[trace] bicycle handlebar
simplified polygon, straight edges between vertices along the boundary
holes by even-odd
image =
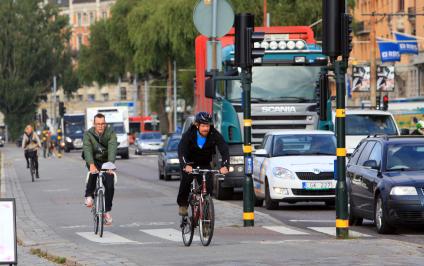
[[[219,170],[209,169],[203,169],[197,168],[193,168],[192,172],[189,174],[194,174],[209,173],[214,173],[220,175],[222,175]]]

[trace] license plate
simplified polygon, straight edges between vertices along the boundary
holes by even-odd
[[[332,182],[302,182],[302,185],[303,189],[310,190],[323,190],[330,189],[334,188]]]

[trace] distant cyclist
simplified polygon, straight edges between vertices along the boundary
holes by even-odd
[[[24,133],[22,141],[22,147],[24,150],[25,157],[27,164],[27,168],[29,168],[29,158],[31,157],[33,161],[34,159],[36,174],[36,178],[39,178],[39,172],[38,157],[37,152],[38,148],[41,148],[41,142],[38,136],[34,131],[32,126],[31,125],[27,125],[24,131]]]
[[[416,123],[416,129],[410,134],[413,135],[424,135],[424,121],[421,120]]]
[[[110,162],[114,163],[116,158],[117,148],[117,138],[115,133],[112,128],[107,126],[104,114],[99,113],[94,116],[94,123],[93,127],[84,133],[83,142],[83,153],[86,164],[90,174],[86,187],[85,197],[85,205],[90,208],[93,206],[93,194],[95,190],[97,177],[103,163]],[[112,217],[110,213],[114,194],[114,176],[112,172],[104,175],[105,177],[103,181],[105,189],[105,225],[112,225]]]
[[[193,168],[199,167],[205,169],[211,169],[212,156],[215,154],[217,147],[221,155],[222,161],[220,170],[221,174],[228,174],[229,158],[229,149],[223,137],[212,125],[212,117],[206,112],[200,112],[196,114],[194,124],[184,133],[180,142],[178,152],[182,173],[178,195],[177,202],[179,206],[179,215],[184,216],[188,214],[187,210],[188,206],[188,200],[191,182],[193,177],[188,174],[192,172]],[[211,193],[213,188],[213,180],[210,178],[207,179],[207,189],[208,193]]]

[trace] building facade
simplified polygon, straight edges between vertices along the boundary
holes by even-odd
[[[374,31],[377,39],[395,40],[394,32],[398,32],[411,35],[417,36],[419,47],[419,54],[415,55],[401,54],[401,62],[381,64],[380,53],[377,44],[375,53],[377,65],[385,65],[394,66],[395,70],[395,88],[393,92],[386,93],[391,98],[409,98],[424,95],[424,54],[422,53],[424,48],[424,15],[424,1],[418,0],[356,0],[355,8],[353,12],[354,22],[354,31],[353,48],[350,60],[351,65],[370,65],[371,52],[370,33]],[[352,92],[352,104],[356,105],[365,100],[369,100],[370,92]],[[373,30],[371,27],[371,14],[374,12],[378,14],[375,17],[375,26]],[[374,6],[374,11],[372,8],[372,3]]]

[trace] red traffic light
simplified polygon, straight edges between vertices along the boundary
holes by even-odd
[[[389,102],[389,98],[386,94],[383,98],[383,103],[388,103]]]

